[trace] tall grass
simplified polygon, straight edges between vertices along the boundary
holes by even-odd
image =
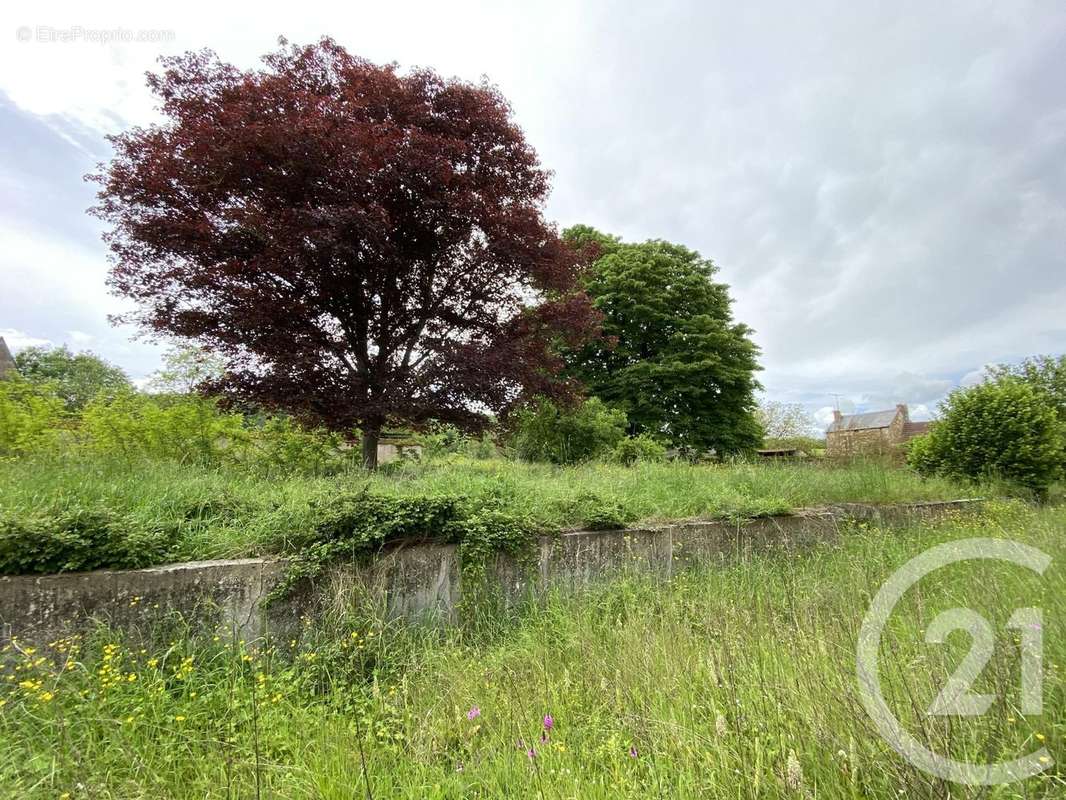
[[[33,653],[10,651],[0,686],[0,794],[22,798],[205,798],[209,797],[364,798],[542,797],[547,798],[735,798],[1066,797],[1066,630],[1066,511],[997,502],[983,516],[893,530],[855,525],[840,542],[798,555],[754,556],[724,568],[684,573],[664,584],[634,575],[577,595],[555,595],[477,634],[404,626],[360,614],[307,622],[301,635],[270,646],[178,631],[147,647],[106,633]],[[1040,547],[1055,559],[1042,579],[991,561],[949,567],[906,595],[887,630],[881,661],[887,698],[906,728],[936,751],[974,761],[1012,758],[1046,745],[1057,763],[1026,783],[988,789],[948,786],[908,765],[876,735],[858,702],[854,656],[857,632],[872,595],[893,570],[934,544],[975,536],[1008,537]],[[996,654],[973,689],[998,695],[988,715],[970,718],[932,718],[923,712],[970,645],[964,633],[955,634],[948,647],[925,645],[923,631],[939,611],[968,605],[988,617],[997,634]],[[1003,627],[1015,607],[1041,606],[1045,620],[1044,713],[1025,717],[1018,708],[1019,643]]]
[[[170,526],[180,531],[174,559],[237,556],[276,552],[292,534],[306,531],[314,517],[316,499],[365,487],[388,494],[464,495],[476,503],[492,503],[546,531],[584,526],[590,506],[607,503],[617,507],[620,519],[633,524],[683,518],[750,517],[785,512],[799,507],[858,501],[877,503],[953,498],[972,494],[976,490],[941,479],[922,479],[907,470],[871,463],[835,468],[819,464],[766,464],[694,465],[674,463],[649,463],[628,467],[601,464],[561,467],[508,461],[455,458],[450,460],[400,464],[371,475],[358,469],[328,478],[299,477],[267,478],[236,469],[217,469],[159,461],[129,461],[98,458],[34,459],[0,462],[0,513],[18,514],[71,506],[102,507],[128,514],[146,526]]]

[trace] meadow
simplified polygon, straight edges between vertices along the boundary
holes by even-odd
[[[472,509],[493,508],[535,531],[549,532],[585,527],[618,527],[676,519],[749,518],[842,502],[888,503],[965,497],[989,491],[939,478],[921,478],[912,472],[874,461],[836,466],[817,459],[807,463],[692,464],[680,462],[641,462],[629,467],[598,462],[563,467],[497,458],[481,459],[458,455],[418,462],[399,462],[372,474],[355,467],[333,475],[267,474],[226,466],[207,466],[160,459],[128,459],[78,454],[0,460],[0,529],[28,540],[53,530],[82,529],[91,524],[122,527],[123,535],[137,541],[155,536],[161,544],[146,547],[150,552],[135,564],[288,552],[300,535],[313,528],[333,498],[345,493],[370,492],[391,497],[457,498]],[[27,571],[38,571],[27,556]]]
[[[0,683],[0,788],[11,798],[500,798],[636,798],[659,797],[788,798],[945,797],[1046,798],[1066,796],[1066,638],[1066,509],[995,500],[981,514],[893,529],[854,524],[839,541],[796,555],[758,555],[717,569],[683,572],[664,584],[635,574],[575,595],[556,594],[474,631],[387,623],[368,607],[305,623],[299,636],[282,642],[240,642],[225,631],[187,631],[179,618],[140,641],[105,630],[39,647],[7,646]],[[974,536],[1009,538],[1039,547],[1055,559],[1043,578],[989,560],[956,564],[907,594],[890,621],[881,652],[885,694],[904,727],[934,751],[977,762],[1015,757],[1043,746],[1049,750],[1048,770],[1021,783],[987,788],[952,787],[909,766],[874,731],[857,698],[854,647],[863,615],[879,584],[903,563],[933,545]],[[995,652],[973,689],[997,695],[988,713],[977,717],[930,717],[923,712],[971,644],[960,631],[943,646],[923,642],[924,629],[941,610],[968,605],[988,618],[996,633]],[[1043,609],[1044,713],[1025,715],[1018,699],[1021,640],[1004,626],[1015,607]],[[782,500],[805,504],[813,492],[783,468],[775,485]],[[649,513],[701,513],[700,501],[685,497]],[[531,471],[550,486],[551,471]]]

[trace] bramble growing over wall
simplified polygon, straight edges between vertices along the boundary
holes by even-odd
[[[29,515],[7,512],[0,514],[0,574],[27,574],[93,570],[102,568],[129,569],[144,567],[168,561],[177,540],[177,528],[165,526],[146,527],[141,521],[107,508],[73,505],[41,509]]]
[[[500,551],[519,557],[533,547],[537,534],[529,520],[492,506],[491,498],[485,498],[475,507],[463,496],[388,496],[364,491],[330,496],[317,503],[313,511],[316,523],[307,534],[293,536],[286,544],[293,551],[285,578],[269,595],[268,602],[274,602],[290,594],[300,582],[316,579],[332,565],[340,563],[361,563],[390,542],[434,541],[457,544],[464,585],[464,606],[470,610],[483,599],[482,592],[488,562]]]

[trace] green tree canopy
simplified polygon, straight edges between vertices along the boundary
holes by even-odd
[[[990,372],[993,377],[1013,376],[1019,378],[1039,391],[1051,402],[1060,420],[1066,423],[1066,355],[1053,356],[1049,355],[1038,355],[1026,359],[1015,365],[999,365],[991,368]]]
[[[50,386],[55,395],[62,400],[67,410],[76,410],[81,408],[101,393],[111,394],[132,388],[129,379],[122,370],[90,352],[73,353],[65,346],[55,347],[32,347],[22,350],[15,358],[16,366],[22,378],[34,384]]]
[[[220,378],[225,371],[225,362],[221,357],[199,346],[178,341],[163,355],[163,368],[154,373],[149,385],[151,391],[166,394],[192,394],[202,383]]]
[[[1025,381],[1010,374],[991,381],[952,392],[940,407],[941,419],[933,424],[930,433],[910,442],[908,462],[923,474],[938,474],[971,479],[1000,478],[1029,489],[1039,495],[1045,494],[1051,484],[1063,475],[1063,427],[1044,394]]]
[[[626,412],[631,434],[648,433],[674,446],[695,451],[740,452],[758,447],[762,434],[754,413],[758,348],[750,339],[751,329],[733,320],[728,286],[714,280],[717,269],[712,262],[683,246],[659,240],[632,245],[583,225],[568,229],[563,236],[572,245],[597,247],[599,254],[586,279],[586,289],[604,318],[604,338],[570,354],[569,366],[573,376],[581,380],[593,395]]]

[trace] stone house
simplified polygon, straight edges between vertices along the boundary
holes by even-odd
[[[895,409],[850,415],[843,415],[838,411],[834,411],[834,420],[826,432],[826,455],[832,457],[859,455],[887,455],[897,452],[901,444],[928,431],[929,422],[910,422],[907,404],[898,404]]]

